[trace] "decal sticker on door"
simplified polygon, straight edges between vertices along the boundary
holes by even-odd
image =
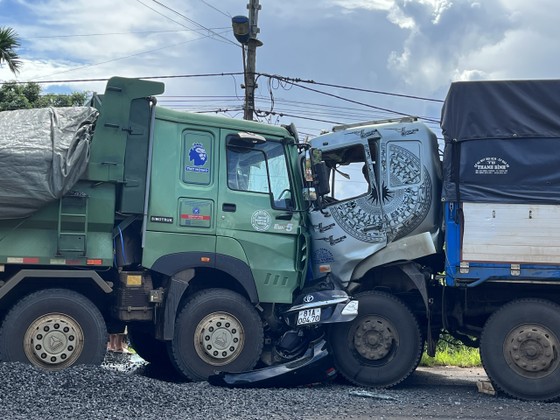
[[[253,228],[257,231],[266,231],[270,229],[272,219],[270,214],[265,210],[256,210],[252,215],[251,220],[251,224]]]

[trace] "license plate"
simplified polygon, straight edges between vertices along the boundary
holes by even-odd
[[[321,315],[321,308],[313,308],[315,309],[311,309],[299,311],[297,321],[297,325],[303,325],[308,324],[317,323],[320,321]]]

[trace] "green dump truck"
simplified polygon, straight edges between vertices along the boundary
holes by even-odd
[[[135,349],[146,361],[169,363],[187,378],[201,381],[217,370],[236,372],[291,359],[320,334],[320,324],[354,319],[358,305],[330,284],[304,290],[309,248],[306,208],[317,182],[309,148],[298,143],[296,129],[176,111],[157,107],[155,96],[165,91],[163,83],[114,77],[108,81],[104,95],[94,96],[90,107],[0,112],[0,325],[0,360],[27,362],[48,370],[58,370],[77,364],[100,364],[106,351],[107,332],[121,332],[126,324]]]

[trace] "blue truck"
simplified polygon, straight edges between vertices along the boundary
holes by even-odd
[[[525,81],[484,81],[452,83],[443,107],[441,124],[445,146],[442,160],[438,154],[438,138],[428,127],[412,118],[373,122],[334,127],[332,132],[312,139],[311,146],[321,150],[331,190],[321,196],[309,213],[312,227],[312,268],[315,273],[329,273],[330,279],[359,301],[358,317],[351,322],[331,325],[328,341],[338,371],[351,382],[363,386],[392,387],[405,379],[416,369],[424,349],[433,356],[442,333],[447,333],[470,346],[479,348],[483,365],[495,386],[511,396],[529,400],[554,400],[560,396],[560,158],[560,80]]]

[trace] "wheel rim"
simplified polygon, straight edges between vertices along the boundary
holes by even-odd
[[[367,361],[375,362],[383,360],[392,354],[398,345],[399,339],[395,329],[391,322],[379,316],[366,316],[356,326],[353,336],[353,343],[354,347],[360,356]]]
[[[44,369],[51,370],[60,370],[72,365],[80,356],[84,347],[84,335],[81,327],[73,318],[67,315],[59,313],[52,313],[43,316],[35,320],[28,328],[24,336],[24,351],[29,361],[33,364]]]
[[[503,349],[504,355],[509,365],[512,369],[523,377],[536,379],[544,377],[555,370],[560,362],[558,355],[559,342],[557,337],[548,329],[541,325],[528,325],[521,326],[510,331],[505,340]]]
[[[238,357],[242,351],[244,344],[244,331],[242,325],[237,318],[230,314],[225,312],[215,312],[208,315],[199,322],[195,331],[194,343],[197,354],[207,363],[216,366],[220,366],[228,364]]]

